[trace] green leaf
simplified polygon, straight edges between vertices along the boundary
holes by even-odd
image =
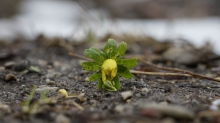
[[[102,51],[99,50],[95,48],[89,48],[91,49],[86,49],[84,52],[84,54],[88,57],[92,59],[100,64],[101,64],[105,61],[106,57],[106,54]]]
[[[124,41],[120,43],[117,49],[116,56],[115,54],[116,60],[121,59],[124,54],[125,53],[127,48],[127,45]]]
[[[94,81],[99,80],[101,77],[101,72],[98,72],[93,74],[89,77],[89,81],[93,82]]]
[[[20,73],[22,74],[26,74],[30,71],[26,69],[27,70],[24,70]]]
[[[123,77],[126,78],[132,78],[133,76],[133,74],[131,74],[128,68],[121,65],[118,65],[118,74]]]
[[[102,89],[103,83],[101,78],[100,81],[98,83],[97,87],[98,89]]]
[[[118,75],[117,75],[113,78],[112,82],[113,80],[115,84],[115,88],[118,90],[120,90],[121,87]]]
[[[121,65],[125,67],[130,68],[134,67],[137,63],[137,58],[132,58],[130,59],[122,59],[118,61],[117,60],[117,64]]]
[[[83,69],[89,71],[93,71],[100,70],[101,69],[100,65],[96,62],[83,62],[82,65]]]
[[[29,70],[33,72],[40,73],[41,72],[39,68],[36,66],[30,66]]]
[[[117,50],[117,45],[115,40],[113,39],[108,39],[108,41],[105,46],[104,48],[104,52],[107,54],[108,58],[114,58],[116,54]]]
[[[104,52],[100,50],[95,48],[90,48],[92,49],[99,53],[101,58],[101,59],[106,60],[107,58],[107,54]]]

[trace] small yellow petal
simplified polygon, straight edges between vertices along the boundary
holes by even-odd
[[[112,79],[116,76],[117,72],[117,68],[116,68],[112,71],[111,75]]]
[[[64,89],[60,89],[58,92],[65,98],[69,97],[68,96],[68,94],[66,90]]]
[[[106,82],[106,76],[104,70],[102,70],[102,81],[105,82]]]

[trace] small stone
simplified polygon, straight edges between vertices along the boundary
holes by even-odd
[[[87,76],[85,79],[85,82],[89,82],[89,78]]]
[[[66,87],[67,86],[67,82],[63,81],[61,82],[60,82],[59,86],[63,86]]]
[[[158,110],[159,111],[163,114],[167,116],[168,116],[180,119],[193,119],[195,115],[196,114],[192,111],[184,107],[176,105],[172,105],[160,104],[145,104],[143,107],[143,108],[150,109]]]
[[[125,100],[130,99],[132,96],[132,92],[130,91],[125,91],[127,92],[122,92],[121,95],[124,101]]]
[[[30,66],[28,61],[26,60],[24,61],[23,61],[14,65],[14,67],[13,67],[16,72],[20,72],[28,69],[29,67]]]
[[[36,90],[37,93],[41,93],[47,90],[50,91],[56,92],[59,88],[57,87],[52,87],[44,85],[40,85],[42,86],[39,86]]]
[[[134,91],[136,90],[136,86],[133,85],[131,88],[133,92]]]
[[[47,83],[47,85],[56,85],[56,82],[54,81],[50,81],[45,83]]]
[[[0,110],[2,110],[8,113],[12,112],[11,111],[10,106],[3,104],[0,102]]]
[[[10,61],[8,63],[7,61],[4,65],[5,68],[12,68],[16,63],[17,62]]]
[[[60,115],[56,116],[55,123],[71,123],[69,118],[68,118],[62,114],[58,114]]]
[[[26,85],[22,85],[18,88],[21,90],[25,89],[26,87]]]
[[[206,110],[199,112],[197,115],[197,120],[195,120],[199,123],[202,122],[200,123],[205,122],[211,122],[209,123],[214,122],[212,123],[216,122],[217,123],[218,122],[219,123],[219,117],[220,111],[218,110],[219,111]]]
[[[141,92],[147,93],[151,91],[147,88],[143,88],[142,87]]]
[[[128,114],[133,114],[133,110],[134,112],[133,107],[134,106],[127,104],[118,104],[120,105],[116,105],[114,109],[115,112],[125,115]]]
[[[50,80],[48,77],[46,80],[46,83],[51,81]]]
[[[211,105],[210,104],[210,109],[213,110],[217,111],[218,110],[220,109],[220,99],[216,99],[218,100],[213,101]]]
[[[162,118],[162,113],[154,109],[148,108],[144,108],[141,112],[142,115],[144,116],[153,118],[158,119]]]
[[[17,81],[17,78],[12,74],[7,74],[4,78],[5,81],[8,82],[13,81]]]
[[[71,72],[70,75],[69,73],[67,77],[70,79],[73,79],[74,77],[74,76]]]
[[[138,93],[136,94],[135,95],[135,96],[140,98],[142,96],[140,95],[142,94]]]
[[[77,80],[80,78],[78,76],[74,76],[74,79]]]
[[[85,96],[84,98],[85,93],[80,93],[77,97],[81,102],[85,102],[86,100]]]
[[[0,71],[6,70],[5,69],[5,67],[1,66],[0,67]]]

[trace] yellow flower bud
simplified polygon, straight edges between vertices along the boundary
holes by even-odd
[[[69,97],[68,96],[68,94],[66,90],[64,89],[60,89],[58,92],[65,98]]]
[[[111,80],[116,76],[117,72],[117,64],[115,60],[113,59],[109,59],[105,60],[101,67],[102,69],[102,81],[105,82],[107,81],[105,80]]]

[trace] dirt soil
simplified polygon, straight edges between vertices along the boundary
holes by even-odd
[[[96,89],[97,82],[87,82],[88,77],[91,73],[82,70],[80,64],[83,60],[68,55],[69,50],[83,56],[83,51],[92,46],[97,46],[101,47],[108,40],[104,39],[99,42],[83,41],[85,42],[69,42],[64,39],[56,38],[49,39],[43,36],[40,36],[33,41],[16,40],[11,43],[7,41],[0,41],[0,122],[3,123],[93,123],[182,123],[205,122],[216,123],[220,122],[220,111],[209,110],[212,102],[220,98],[220,83],[208,80],[195,78],[177,77],[171,77],[139,75],[135,74],[135,77],[131,79],[121,79],[122,89],[117,92],[108,92]],[[208,76],[217,76],[219,71],[218,64],[218,59],[207,60],[209,62],[198,62],[191,65],[178,64],[174,61],[168,61],[162,58],[162,53],[171,47],[173,43],[160,43],[150,38],[145,40],[141,40],[132,38],[124,38],[129,47],[125,57],[141,57],[160,65],[185,69]],[[139,62],[137,66],[132,69],[152,72],[165,72]],[[37,86],[36,92],[30,102],[29,111],[24,111],[24,103],[34,86]],[[58,89],[66,89],[69,95],[78,95],[78,97],[65,99],[60,97],[58,93]],[[49,102],[42,102],[40,96],[47,88],[49,91],[47,95]],[[38,67],[41,71],[39,72],[29,70],[31,66]],[[122,98],[122,92],[128,92],[128,97],[125,99]],[[40,107],[33,108],[35,103]],[[23,70],[28,70],[28,72],[22,74]],[[118,38],[121,42],[124,39]],[[218,103],[217,108],[220,107]]]

